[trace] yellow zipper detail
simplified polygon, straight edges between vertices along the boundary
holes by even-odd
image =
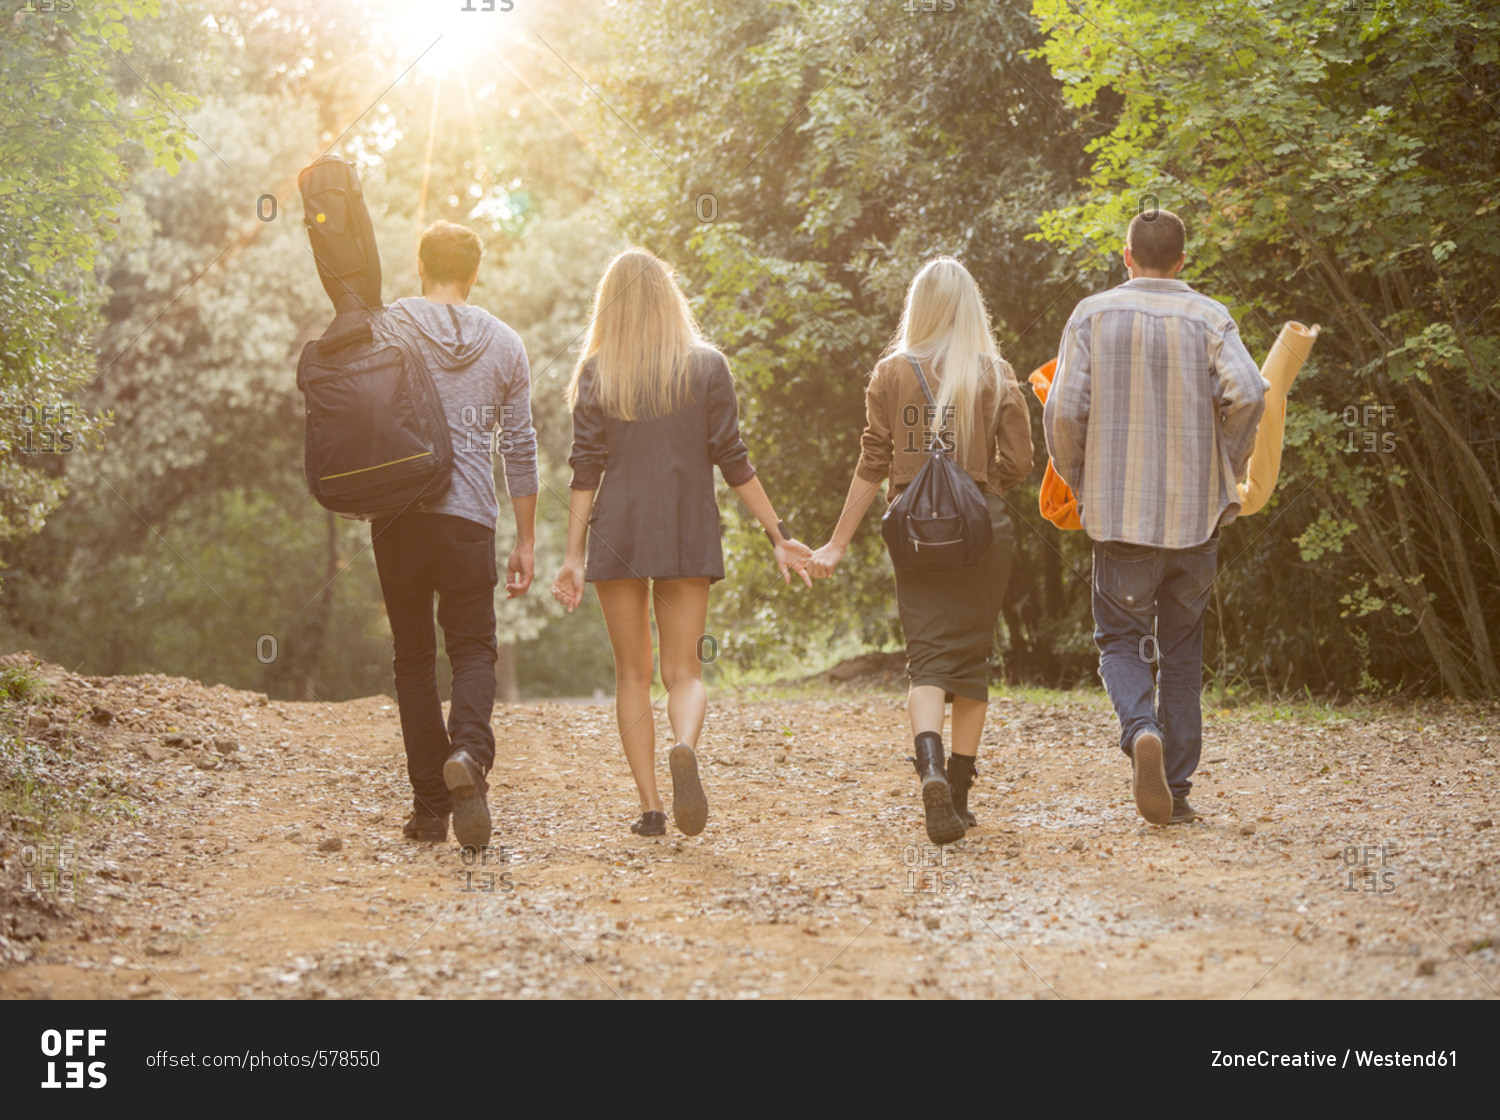
[[[328,476],[322,476],[318,481],[327,481],[380,469],[421,458],[430,456],[432,452],[424,452],[419,454],[361,469]]]

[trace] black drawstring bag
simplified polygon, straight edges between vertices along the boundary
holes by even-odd
[[[882,519],[882,534],[895,568],[951,569],[978,564],[988,552],[993,534],[988,506],[980,487],[966,472],[952,462],[941,439],[915,478],[890,505]],[[935,407],[935,401],[918,362],[908,355],[927,401]]]

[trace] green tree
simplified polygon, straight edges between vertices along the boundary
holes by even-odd
[[[295,173],[331,146],[358,164],[372,205],[390,300],[417,293],[413,251],[420,228],[441,217],[474,224],[486,239],[486,261],[475,301],[515,325],[530,348],[545,470],[555,488],[570,436],[561,394],[569,344],[586,321],[589,290],[612,246],[610,230],[589,207],[590,188],[565,156],[540,159],[566,130],[544,104],[546,75],[517,62],[518,77],[484,82],[499,56],[468,58],[470,73],[413,71],[391,85],[421,51],[379,22],[315,3],[245,3],[229,10],[185,2],[139,33],[136,69],[184,87],[210,89],[193,119],[203,144],[214,151],[179,176],[143,175],[120,206],[119,234],[100,264],[109,292],[99,344],[102,371],[86,400],[116,418],[107,444],[61,457],[73,495],[39,538],[5,549],[14,574],[3,589],[7,638],[93,672],[167,671],[290,695],[343,698],[389,687],[389,647],[366,527],[327,515],[309,499],[302,478],[302,407],[294,376],[297,354],[331,318],[302,230]],[[558,610],[544,592],[503,607],[502,634],[510,643],[537,635]],[[543,523],[543,567],[560,518]],[[566,635],[596,646],[600,635],[577,625]]]
[[[1324,336],[1293,392],[1280,491],[1274,507],[1235,526],[1223,549],[1221,656],[1228,671],[1280,683],[1347,689],[1401,685],[1467,696],[1499,693],[1500,553],[1500,461],[1492,416],[1500,385],[1493,282],[1500,253],[1500,66],[1500,15],[1490,3],[1347,4],[1270,0],[1150,4],[1126,0],[1038,0],[1034,9],[1049,37],[1042,51],[1085,124],[1098,116],[1113,124],[1090,145],[1093,164],[1080,202],[1048,211],[1041,226],[1051,243],[1073,251],[1113,253],[1128,219],[1141,205],[1170,207],[1190,223],[1190,281],[1229,304],[1254,351],[1264,355],[1283,318],[1322,322]]]
[[[118,209],[133,170],[146,162],[174,175],[181,163],[196,158],[184,116],[196,103],[167,83],[148,84],[130,69],[132,41],[127,22],[156,18],[160,6],[152,0],[129,3],[59,3],[48,13],[31,4],[6,4],[0,15],[6,30],[0,44],[0,214],[0,540],[37,532],[66,489],[58,455],[96,435],[96,418],[72,405],[73,392],[96,374],[91,346],[101,292],[94,266],[103,244],[113,238]]]
[[[590,91],[579,78],[577,101],[593,105],[601,170],[612,177],[622,225],[633,238],[676,264],[706,329],[728,355],[741,385],[745,435],[767,489],[799,536],[814,545],[831,533],[858,453],[865,382],[897,325],[906,284],[927,259],[946,252],[964,260],[986,293],[1004,352],[1022,377],[1051,356],[1066,310],[1055,302],[1077,274],[1069,259],[1027,242],[1040,211],[1062,202],[1085,167],[1084,138],[1061,107],[1058,83],[1027,53],[1042,43],[1033,20],[1013,7],[971,5],[929,12],[909,2],[776,4],[768,1],[722,6],[688,4],[622,9],[596,33],[618,46]],[[731,580],[715,600],[716,623],[730,653],[769,661],[844,636],[879,645],[897,638],[890,571],[872,516],[834,579],[809,595],[777,589],[762,537],[726,495]],[[1006,672],[1058,682],[1087,674],[1086,587],[1071,577],[1083,550],[1038,518],[1032,486],[1007,495],[1018,524],[1018,556],[1004,614]]]

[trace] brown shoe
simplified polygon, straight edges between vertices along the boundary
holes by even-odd
[[[443,771],[445,782],[453,796],[452,820],[455,837],[462,846],[479,850],[488,846],[491,836],[491,818],[486,800],[487,788],[483,767],[473,759],[465,749],[460,748],[452,753],[444,764]]]
[[[1141,815],[1148,822],[1157,825],[1167,825],[1171,820],[1174,809],[1174,801],[1165,773],[1163,745],[1159,733],[1145,729],[1136,735],[1132,747],[1134,800]]]
[[[447,842],[449,826],[449,813],[444,813],[440,815],[430,812],[420,802],[414,804],[412,813],[402,825],[402,834],[405,839],[416,841],[442,843]]]
[[[673,747],[669,755],[669,762],[673,785],[673,797],[672,814],[675,824],[684,835],[693,836],[700,834],[705,828],[708,815],[708,806],[699,775],[696,756],[692,748],[680,742]]]
[[[643,811],[639,819],[631,825],[631,831],[637,835],[648,836],[657,836],[664,835],[666,831],[666,817],[664,812],[658,811]]]
[[[1174,798],[1173,812],[1169,823],[1173,824],[1188,823],[1201,819],[1203,815],[1184,798]]]

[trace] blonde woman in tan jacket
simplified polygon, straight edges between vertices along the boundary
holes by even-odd
[[[981,293],[971,275],[959,261],[942,256],[927,263],[910,284],[897,337],[875,370],[866,392],[867,418],[858,465],[832,540],[814,553],[807,568],[814,577],[830,577],[885,480],[891,501],[914,479],[939,440],[987,497],[994,537],[987,555],[978,565],[940,570],[896,568],[897,598],[906,646],[910,687],[908,705],[929,838],[939,844],[956,841],[978,824],[967,803],[987,708],[990,658],[995,627],[1007,583],[1014,546],[1013,529],[1000,496],[1031,472],[1033,452],[1029,414],[1011,366],[999,356]],[[952,757],[945,763],[942,736],[946,703],[952,702]],[[936,401],[929,405],[913,364],[919,365]]]

